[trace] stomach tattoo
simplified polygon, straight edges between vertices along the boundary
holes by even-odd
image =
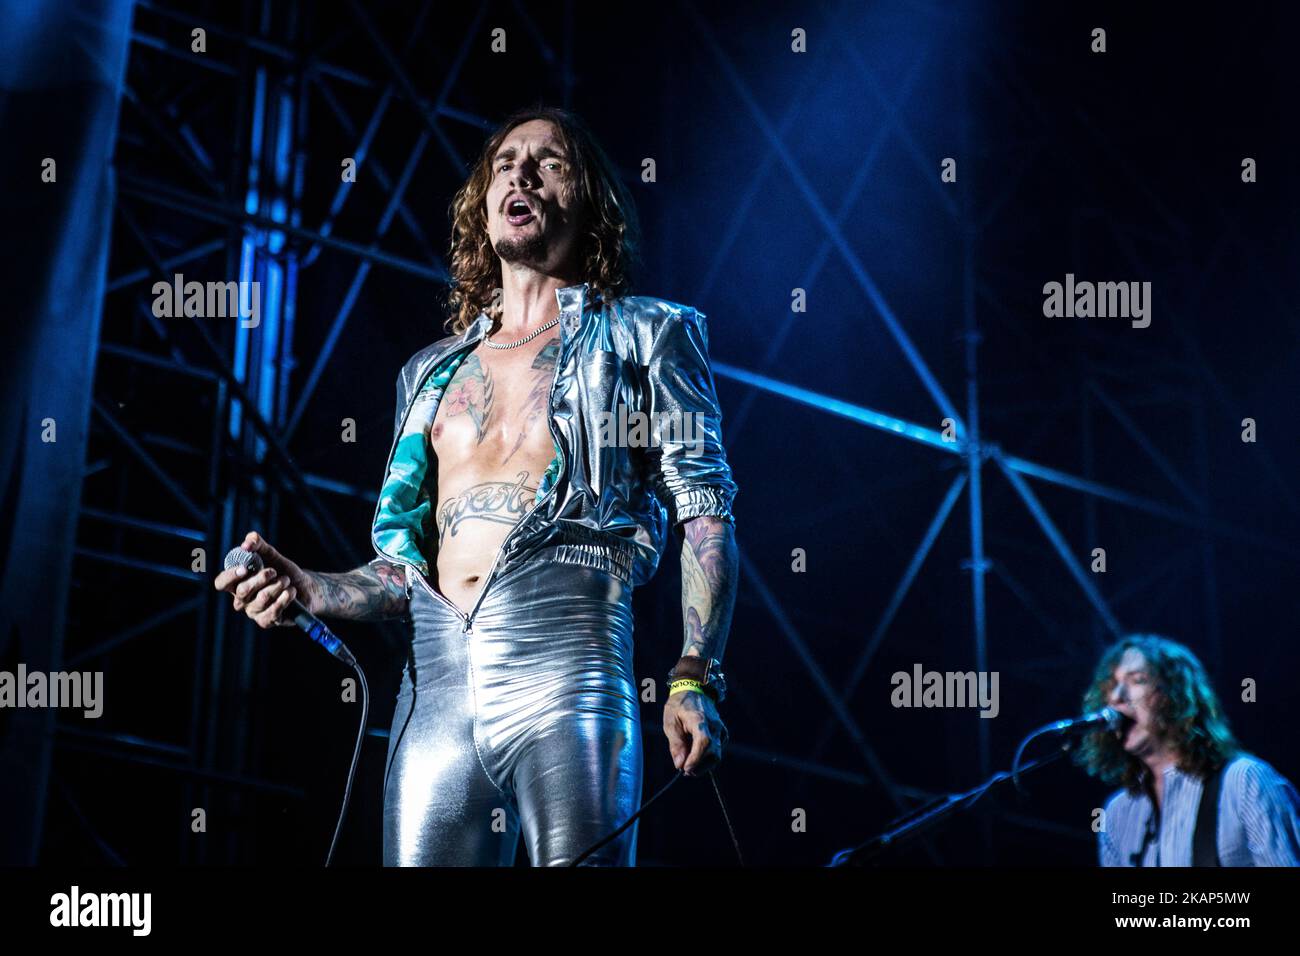
[[[449,536],[455,536],[462,522],[478,520],[514,525],[531,509],[537,491],[537,487],[526,484],[530,472],[520,470],[514,482],[494,481],[478,483],[467,488],[459,494],[444,501],[439,508],[436,520],[440,541]]]

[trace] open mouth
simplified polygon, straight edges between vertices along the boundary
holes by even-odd
[[[508,203],[506,209],[506,219],[511,225],[520,226],[533,220],[535,216],[525,201],[521,199],[515,199]]]
[[[1121,715],[1121,721],[1119,725],[1115,730],[1116,737],[1122,745],[1126,743],[1133,730],[1136,726],[1136,722],[1131,718],[1126,715]]]

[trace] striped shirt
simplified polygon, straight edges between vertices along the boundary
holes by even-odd
[[[1224,771],[1220,788],[1217,828],[1217,850],[1222,867],[1275,866],[1300,866],[1300,798],[1294,786],[1265,761],[1243,752],[1230,761]],[[1104,828],[1098,832],[1101,866],[1187,867],[1192,865],[1194,832],[1204,780],[1171,766],[1164,770],[1164,788],[1161,812],[1153,818],[1152,799],[1145,793],[1134,795],[1123,789],[1109,798],[1105,807]]]

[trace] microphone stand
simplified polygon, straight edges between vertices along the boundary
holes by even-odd
[[[1015,772],[1000,771],[978,786],[963,793],[942,795],[928,803],[895,819],[888,830],[857,846],[836,852],[828,866],[860,866],[890,848],[902,845],[952,818],[960,810],[970,809],[988,791],[1009,780],[1014,780],[1019,788],[1018,778],[1056,761],[1071,751],[1076,741],[1068,736],[1056,750],[1038,759],[1019,766]]]

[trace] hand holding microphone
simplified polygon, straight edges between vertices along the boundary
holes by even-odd
[[[281,555],[255,531],[250,531],[239,548],[228,554],[224,570],[214,580],[215,589],[232,593],[234,610],[242,611],[263,629],[279,626],[295,626],[295,615],[289,611],[294,603],[300,603],[302,610],[313,614],[311,591],[307,576],[298,565]]]
[[[300,584],[306,581],[305,573],[295,564],[282,556],[255,532],[250,532],[241,546],[232,550],[225,556],[223,572],[213,581],[216,589],[229,591],[235,595],[234,609],[242,610],[264,630],[277,625],[297,627],[336,658],[355,668],[357,660],[346,647],[313,612],[311,608],[295,599],[300,591],[310,591]],[[263,560],[272,561],[281,569],[263,567]]]

